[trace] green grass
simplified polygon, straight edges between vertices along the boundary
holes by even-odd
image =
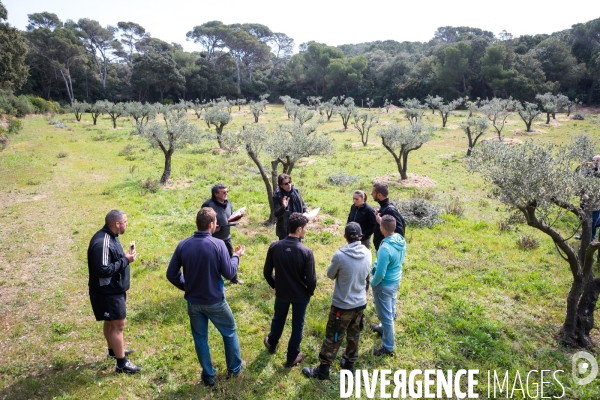
[[[339,365],[334,365],[331,383],[304,379],[299,368],[285,369],[283,350],[271,357],[261,343],[268,331],[273,307],[273,292],[261,276],[267,246],[275,239],[274,228],[261,224],[268,218],[268,205],[263,183],[246,153],[221,154],[214,139],[176,152],[173,159],[173,186],[152,192],[142,182],[161,178],[163,154],[130,132],[132,122],[120,117],[116,131],[106,117],[94,127],[88,114],[78,123],[71,114],[57,117],[68,126],[59,130],[42,117],[25,118],[25,128],[0,155],[0,398],[258,398],[339,398]],[[409,155],[409,173],[430,177],[437,186],[427,189],[391,185],[391,198],[404,199],[421,195],[443,208],[456,201],[465,209],[462,215],[441,214],[445,222],[432,228],[407,228],[407,253],[398,300],[399,315],[396,324],[397,351],[393,358],[377,359],[369,353],[381,340],[365,330],[357,369],[480,369],[479,394],[487,397],[486,370],[526,372],[533,369],[562,369],[561,381],[567,390],[565,398],[600,399],[598,380],[584,387],[575,386],[570,378],[572,350],[560,347],[554,339],[562,323],[571,277],[566,263],[559,258],[550,239],[525,225],[513,224],[502,232],[497,225],[510,215],[501,204],[491,198],[480,176],[468,174],[462,164],[468,141],[459,129],[440,129],[433,140]],[[239,271],[245,285],[225,287],[238,327],[242,356],[249,366],[242,379],[226,381],[223,347],[219,334],[210,327],[210,345],[218,376],[215,391],[198,385],[200,368],[194,351],[183,294],[167,282],[164,273],[176,244],[194,231],[194,216],[215,182],[227,183],[234,207],[248,206],[248,213],[233,233],[233,243],[248,246]],[[321,127],[334,140],[337,153],[294,168],[293,178],[309,208],[322,207],[318,221],[310,227],[305,243],[314,250],[319,286],[308,308],[302,349],[308,356],[303,366],[317,364],[333,287],[325,272],[331,256],[343,242],[343,228],[355,188],[369,192],[374,178],[397,173],[392,160],[372,130],[367,148],[351,148],[361,140],[355,130],[344,132],[338,116]],[[128,319],[125,335],[126,345],[137,350],[130,359],[144,368],[140,376],[116,376],[113,363],[105,360],[105,346],[100,324],[94,320],[88,300],[86,252],[90,237],[102,226],[104,216],[112,207],[126,210],[130,224],[123,241],[135,240],[139,257],[132,267],[132,285],[128,295]],[[586,130],[598,141],[600,130],[587,121],[560,120],[560,127],[539,127],[547,133],[528,136],[537,141],[562,142]],[[272,126],[287,119],[281,107],[270,105],[259,121]],[[350,186],[332,186],[328,177],[341,171],[359,178]],[[225,130],[235,130],[254,119],[245,106]],[[540,247],[521,251],[516,242],[524,233],[540,240]],[[524,123],[513,117],[504,132],[506,138],[524,139],[511,133],[513,129],[523,129]],[[398,110],[381,115],[380,122],[404,119]],[[369,323],[377,320],[371,298],[365,312]],[[455,128],[466,116],[451,116],[447,125]],[[545,396],[560,395],[560,386],[546,387]],[[426,114],[425,118],[441,126],[441,117]],[[209,133],[203,121],[196,121],[201,131]],[[560,224],[577,226],[567,217]],[[281,349],[290,334],[287,326]]]

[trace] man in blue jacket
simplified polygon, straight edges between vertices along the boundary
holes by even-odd
[[[192,334],[198,359],[202,369],[201,379],[206,386],[214,386],[216,371],[212,364],[210,349],[208,343],[208,321],[210,320],[223,336],[228,376],[239,376],[245,364],[241,358],[236,326],[231,310],[225,298],[222,277],[230,279],[237,274],[240,257],[245,253],[245,246],[237,246],[231,258],[223,241],[212,237],[217,225],[216,214],[212,208],[204,207],[198,212],[196,220],[197,230],[192,236],[181,241],[174,252],[166,273],[167,279],[175,286],[185,292],[184,297],[187,301]]]
[[[89,295],[94,314],[97,321],[104,321],[103,330],[108,346],[108,357],[117,360],[116,372],[132,374],[139,372],[141,368],[130,362],[126,357],[133,350],[125,350],[123,334],[126,318],[126,293],[130,286],[130,263],[136,260],[135,245],[131,245],[126,254],[118,238],[119,235],[125,233],[128,223],[127,216],[122,210],[112,210],[105,216],[105,226],[93,236],[90,242],[87,253],[89,277]]]
[[[380,321],[379,325],[372,324],[371,328],[382,335],[382,346],[373,350],[375,356],[387,355],[392,354],[395,347],[394,331],[395,306],[402,273],[402,264],[404,259],[406,247],[404,238],[394,231],[396,227],[396,219],[389,214],[382,217],[378,216],[381,232],[384,238],[378,250],[372,273],[371,285],[377,314]]]

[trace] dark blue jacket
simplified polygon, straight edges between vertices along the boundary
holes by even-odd
[[[361,240],[363,241],[369,239],[378,225],[376,218],[375,213],[372,207],[365,202],[360,208],[359,208],[354,205],[351,206],[350,212],[346,223],[355,222],[360,225],[363,236]]]
[[[218,303],[224,299],[223,282],[222,276],[230,281],[236,274],[239,264],[239,257],[235,254],[231,259],[223,241],[212,237],[209,231],[197,231],[192,236],[181,241],[178,245],[173,255],[166,272],[167,279],[178,288],[185,291],[184,299],[194,304],[210,305]]]
[[[117,236],[107,227],[105,226],[92,237],[89,245],[87,254],[89,275],[89,290],[96,293],[107,295],[124,293],[130,288],[130,271],[129,262],[126,257],[122,246]]]

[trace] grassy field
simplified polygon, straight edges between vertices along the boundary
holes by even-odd
[[[333,287],[325,273],[330,257],[344,242],[342,234],[354,189],[360,188],[369,193],[373,179],[397,173],[393,160],[372,132],[368,146],[363,148],[356,130],[343,131],[339,116],[321,126],[335,142],[335,154],[302,161],[294,170],[293,179],[309,208],[321,207],[321,213],[309,229],[305,243],[314,250],[319,286],[308,308],[302,349],[308,356],[300,368],[284,369],[284,351],[290,327],[286,327],[279,352],[271,357],[261,343],[269,328],[274,294],[261,275],[267,247],[276,237],[273,228],[262,225],[269,215],[264,184],[246,153],[222,154],[214,140],[206,139],[199,145],[175,152],[171,185],[153,192],[144,181],[161,178],[164,155],[138,136],[130,136],[132,121],[120,118],[116,130],[107,116],[94,127],[88,114],[78,123],[71,114],[54,117],[66,123],[64,130],[48,124],[48,117],[34,116],[24,119],[25,128],[0,155],[0,399],[219,398],[319,399],[340,397],[339,365],[332,367],[332,381],[307,380],[299,370],[317,364]],[[498,228],[511,214],[489,195],[489,189],[479,176],[467,173],[463,165],[468,141],[458,126],[467,114],[458,111],[431,141],[410,155],[408,170],[415,182],[430,178],[436,186],[423,188],[391,184],[391,197],[394,201],[424,196],[445,210],[451,203],[465,212],[441,214],[445,222],[432,228],[407,228],[407,255],[399,294],[395,357],[379,359],[370,353],[381,341],[365,329],[357,369],[479,369],[479,398],[487,398],[487,370],[510,371],[511,388],[517,370],[524,379],[529,370],[565,370],[558,375],[567,399],[600,399],[599,379],[586,386],[575,386],[571,377],[571,349],[560,348],[555,338],[562,323],[571,277],[567,264],[558,256],[550,239],[515,220],[506,231]],[[219,377],[213,391],[198,384],[200,369],[193,346],[183,294],[168,283],[164,273],[177,242],[193,233],[195,214],[216,181],[228,185],[234,208],[248,206],[247,215],[233,231],[233,243],[247,245],[239,273],[245,285],[226,285],[226,295],[237,322],[242,355],[248,366],[242,377],[226,381],[224,355],[220,334],[210,327],[210,346]],[[126,346],[137,351],[129,358],[144,369],[137,377],[114,374],[114,363],[105,359],[106,348],[99,323],[94,320],[88,298],[86,252],[90,237],[102,226],[105,213],[116,207],[128,213],[129,227],[122,241],[136,240],[139,258],[131,267],[132,282],[128,297],[128,320],[125,333]],[[516,135],[525,125],[513,115],[504,131],[508,139],[565,142],[574,134],[588,132],[597,142],[600,130],[590,122],[569,120],[561,114],[548,127],[541,121],[534,127],[545,132],[528,135]],[[270,104],[259,122],[272,125],[287,120],[283,108]],[[352,186],[333,186],[327,178],[340,170],[359,177]],[[254,119],[245,106],[224,130],[235,130]],[[539,248],[524,251],[515,244],[524,234],[539,240]],[[400,109],[381,114],[380,124],[404,120]],[[545,386],[544,396],[561,396],[562,387],[555,382]],[[369,323],[377,320],[371,297],[365,312]],[[441,125],[441,116],[425,114],[432,124]],[[200,130],[207,130],[203,121],[197,121]],[[597,329],[592,336],[600,343]],[[520,390],[512,398],[523,398]]]

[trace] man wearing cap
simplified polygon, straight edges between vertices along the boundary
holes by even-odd
[[[366,307],[367,301],[366,295],[369,285],[369,275],[372,257],[370,251],[361,243],[362,233],[360,225],[355,222],[349,222],[345,229],[346,246],[342,246],[333,256],[326,275],[335,282],[332,303],[326,328],[326,337],[322,345],[319,356],[320,365],[315,367],[305,367],[302,371],[305,376],[322,380],[329,378],[329,370],[334,361],[344,336],[346,336],[346,349],[341,359],[340,364],[343,369],[354,370],[354,364],[358,357],[358,348],[360,333],[363,327],[363,311]]]

